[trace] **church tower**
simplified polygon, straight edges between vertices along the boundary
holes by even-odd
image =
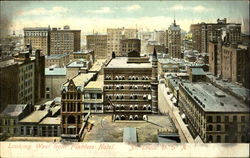
[[[155,48],[154,49],[152,60],[152,76],[151,80],[152,94],[152,113],[158,113],[158,63],[157,54]]]

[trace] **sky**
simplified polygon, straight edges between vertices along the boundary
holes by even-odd
[[[177,0],[175,1],[91,1],[17,1],[1,1],[1,30],[6,30],[10,32],[14,30],[18,33],[22,33],[23,27],[36,27],[40,26],[61,27],[61,28],[65,25],[69,25],[71,29],[81,29],[83,34],[91,34],[93,31],[101,33],[106,33],[106,28],[115,28],[119,27],[143,29],[143,31],[166,30],[175,18],[177,23],[184,31],[189,31],[190,25],[193,23],[208,22],[215,22],[219,18],[227,18],[229,22],[234,22],[243,23],[243,32],[249,30],[249,1],[245,0],[235,1],[213,1],[209,0],[205,1],[183,1]]]

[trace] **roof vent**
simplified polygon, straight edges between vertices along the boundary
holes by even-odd
[[[221,106],[224,106],[224,103],[222,102],[220,102]]]
[[[49,68],[50,71],[53,71],[55,69],[53,68]]]

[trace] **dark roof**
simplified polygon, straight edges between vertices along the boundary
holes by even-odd
[[[29,105],[27,104],[9,104],[0,115],[3,116],[7,116],[5,115],[10,116],[18,116],[22,113],[23,109],[24,109]]]

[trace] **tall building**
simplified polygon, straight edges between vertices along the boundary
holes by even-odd
[[[40,49],[41,51],[44,55],[50,55],[50,27],[26,27],[22,30],[24,30],[24,45],[29,45],[31,42],[33,49]]]
[[[168,29],[168,34],[167,32],[168,39],[167,37],[168,41],[168,52],[172,58],[181,58],[181,30],[179,25],[176,25],[175,19],[174,22]]]
[[[161,45],[165,45],[166,41],[166,32],[164,31],[159,31],[155,30],[154,33],[154,40],[156,41]]]
[[[125,56],[129,55],[127,53],[131,51],[136,51],[140,52],[141,48],[140,45],[141,47],[141,41],[138,39],[122,39],[121,42],[120,46],[121,45],[120,49],[121,47],[120,53],[121,51],[121,56]]]
[[[94,50],[95,54],[95,59],[106,59],[107,57],[107,35],[101,35],[95,34],[93,35],[87,35],[86,40],[87,38],[87,49],[90,50]]]
[[[84,86],[86,86],[90,80],[92,80],[94,73],[90,73],[84,74],[86,73],[82,73],[65,83],[62,88],[61,107],[61,137],[65,139],[70,139],[77,140],[79,137],[80,129],[82,128],[84,115],[83,112],[83,106]]]
[[[8,104],[34,104],[43,98],[45,93],[45,78],[44,73],[45,63],[45,59],[43,55],[41,55],[39,50],[36,51],[35,57],[32,57],[32,50],[29,50],[29,52],[22,52],[20,53],[12,59],[0,62],[0,88],[1,92],[0,99],[1,110]]]
[[[108,28],[107,31],[107,56],[110,57],[112,52],[115,52],[117,56],[121,56],[121,54],[120,49],[121,51],[120,40],[122,39],[137,38],[137,29],[125,29],[124,27],[122,28]]]
[[[230,44],[232,45],[223,45],[222,48],[222,62],[222,78],[227,79],[233,82],[236,82],[241,83],[245,86],[249,88],[249,67],[250,69],[249,61],[250,59],[249,48],[248,46],[244,46],[236,45]]]
[[[52,28],[50,35],[50,50],[51,54],[59,54],[70,53],[80,51],[80,46],[81,30],[70,30],[69,27],[64,27],[64,29],[56,28]]]
[[[179,84],[179,103],[180,113],[184,119],[184,121],[186,124],[194,139],[198,136],[206,143],[212,142],[213,143],[245,143],[249,142],[249,107],[241,102],[237,99],[230,95],[222,91],[218,88],[209,83],[202,82],[196,83],[192,83],[184,82]]]
[[[113,114],[113,120],[146,120],[148,115],[154,113],[158,113],[158,92],[157,86],[158,82],[157,75],[157,61],[156,52],[154,52],[152,63],[150,62],[148,57],[140,57],[139,52],[133,51],[128,53],[128,57],[117,57],[113,56],[113,58],[104,69],[104,113],[109,113]]]
[[[240,42],[241,40],[240,35],[241,37],[241,24],[233,23],[227,23],[227,19],[225,17],[223,20],[217,19],[217,23],[204,23],[192,24],[190,28],[192,34],[193,48],[201,53],[208,53],[208,42],[211,41],[217,41],[218,39],[221,35],[223,36],[222,39],[227,41],[230,42]]]

